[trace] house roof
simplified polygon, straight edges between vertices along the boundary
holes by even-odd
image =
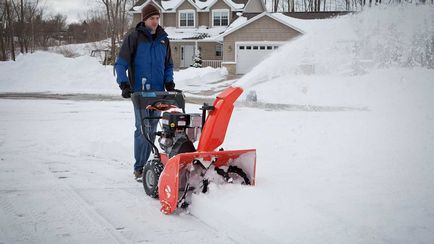
[[[130,11],[136,13],[140,12],[143,7],[151,1],[155,4],[159,6],[164,12],[172,12],[176,10],[184,1],[187,1],[195,7],[199,11],[209,11],[210,8],[220,0],[206,0],[202,1],[198,0],[139,0],[133,7]],[[232,11],[242,11],[248,1],[249,0],[222,0],[230,7]]]
[[[151,3],[151,2],[155,5],[157,5],[160,9],[164,10],[164,9],[161,4],[161,0],[140,0],[128,11],[135,13],[140,13],[143,7],[149,3]]]
[[[228,30],[221,34],[221,38],[228,35],[261,18],[265,16],[267,16],[291,28],[303,34],[305,32],[298,28],[293,25],[292,20],[294,18],[288,17],[280,13],[272,13],[264,12],[252,18],[248,19],[247,18],[242,16],[237,19],[243,18],[238,22],[234,21],[228,28]],[[235,26],[231,25],[235,24]]]
[[[231,0],[223,0],[227,5],[231,7],[231,10],[235,11],[238,10],[243,10],[245,3],[236,3]],[[220,0],[207,0],[208,6],[205,7],[206,10],[208,10]]]
[[[289,17],[284,15],[280,13],[271,13],[265,12],[254,16],[256,17],[249,18],[245,16],[240,16],[236,19],[227,27],[220,27],[206,28],[204,25],[196,29],[183,29],[172,27],[166,27],[165,29],[168,34],[170,39],[175,40],[189,40],[214,41],[219,42],[223,41],[223,37],[232,33],[255,21],[260,19],[265,16],[267,16],[282,24],[291,28],[300,33],[304,34],[303,27],[306,23],[306,21]],[[301,30],[299,27],[302,26]]]
[[[190,3],[196,10],[201,10],[195,3],[193,0],[170,0],[166,1],[162,1],[164,7],[166,11],[174,11],[181,5],[186,1]]]

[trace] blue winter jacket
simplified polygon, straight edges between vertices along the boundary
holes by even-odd
[[[115,68],[117,75],[117,80],[118,84],[129,82],[134,92],[143,90],[160,91],[164,91],[164,83],[173,83],[173,61],[172,61],[168,35],[161,26],[157,27],[155,38],[153,41],[152,35],[141,21],[133,31],[128,34],[125,38],[122,45],[115,63]],[[128,78],[126,73],[128,69]]]

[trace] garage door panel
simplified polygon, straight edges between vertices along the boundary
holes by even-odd
[[[269,56],[278,46],[274,44],[258,44],[239,44],[237,47],[237,74],[243,74],[248,73],[251,69]]]

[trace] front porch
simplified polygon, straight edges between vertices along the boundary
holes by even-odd
[[[222,53],[223,47],[222,43],[214,41],[192,40],[170,40],[171,44],[172,58],[174,65],[174,69],[181,69],[190,67],[194,62],[195,56],[198,52],[202,60],[202,67],[208,67],[219,68],[222,66],[223,52]]]

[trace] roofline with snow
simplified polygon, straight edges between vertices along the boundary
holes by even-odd
[[[145,1],[142,5],[137,6],[133,6],[132,8],[133,10],[128,12],[133,13],[141,13],[142,8],[150,2],[154,3],[155,5],[159,7],[162,11],[163,12],[165,11],[163,7],[155,1],[153,0],[149,0]],[[134,10],[134,8],[138,8],[141,10]]]
[[[172,9],[170,11],[166,10],[168,12],[176,12],[177,8],[182,5],[185,1],[186,0],[183,0],[179,2],[178,5],[177,5]],[[188,0],[186,1],[193,5],[198,12],[201,10],[192,0]]]
[[[139,6],[134,6],[133,9],[137,7],[137,8],[141,9],[139,10],[133,10],[129,12],[134,13],[141,13],[141,10],[143,7],[150,2],[154,3],[155,4],[161,8],[163,14],[164,13],[175,13],[178,7],[183,4],[185,0],[181,1],[173,8],[169,10],[165,9],[159,4],[156,1],[152,0],[148,0]],[[188,2],[193,5],[197,12],[209,12],[211,7],[215,5],[218,1],[219,0],[214,0],[213,2],[203,9],[202,9],[191,0],[186,0]],[[245,3],[243,8],[236,8],[226,0],[221,0],[226,4],[229,6],[232,11],[241,11],[245,8],[246,4]]]
[[[296,27],[277,18],[270,13],[266,12],[264,12],[250,19],[244,23],[226,32],[225,32],[220,35],[222,37],[224,37],[242,28],[259,19],[265,16],[267,16],[293,29],[302,34],[304,34],[304,31],[301,30]]]
[[[228,5],[231,9],[233,11],[240,11],[244,9],[247,4],[244,4],[244,7],[239,9],[233,7],[231,4],[226,1],[228,0],[223,0],[224,3]],[[209,11],[211,7],[215,5],[219,0],[214,0],[212,3],[207,6],[204,10],[205,10]]]

